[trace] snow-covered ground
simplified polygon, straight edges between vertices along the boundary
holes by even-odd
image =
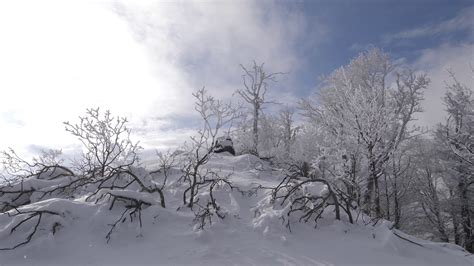
[[[109,209],[109,204],[96,204],[85,202],[83,198],[72,200],[52,198],[26,206],[24,210],[45,208],[68,214],[63,217],[44,217],[51,225],[58,221],[61,225],[54,235],[48,230],[44,230],[28,244],[11,251],[0,251],[0,265],[179,265],[183,264],[202,265],[474,265],[474,257],[455,245],[434,243],[415,238],[398,231],[390,231],[388,222],[381,222],[375,226],[359,224],[354,225],[344,221],[335,221],[330,212],[326,213],[316,229],[312,224],[296,223],[288,230],[279,218],[276,211],[256,209],[266,201],[267,192],[261,190],[257,194],[245,195],[237,191],[218,191],[217,196],[228,214],[224,220],[214,218],[212,225],[203,230],[197,230],[193,225],[194,214],[186,208],[177,209],[182,203],[182,191],[174,184],[175,176],[166,192],[167,208],[163,209],[157,204],[142,211],[143,227],[139,227],[138,221],[121,223],[107,244],[106,236],[111,226],[120,216],[121,209]],[[266,163],[250,155],[232,156],[217,154],[207,166],[224,174],[234,172],[230,179],[243,190],[248,190],[259,184],[266,186],[276,185],[282,176],[279,170],[273,169]],[[13,241],[7,226],[12,219],[3,215],[0,219],[0,247],[10,246]]]

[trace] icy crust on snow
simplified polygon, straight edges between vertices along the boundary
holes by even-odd
[[[38,233],[29,244],[10,251],[0,251],[0,265],[199,265],[227,265],[231,264],[256,265],[474,265],[474,258],[456,245],[435,243],[418,239],[391,228],[391,223],[382,221],[375,226],[360,224],[350,224],[345,219],[336,222],[333,209],[326,208],[316,230],[313,225],[292,221],[290,232],[282,221],[288,206],[274,206],[270,200],[269,190],[256,193],[243,193],[223,187],[216,191],[216,196],[226,214],[225,220],[213,219],[213,223],[204,230],[198,230],[193,227],[194,212],[182,206],[182,187],[176,181],[180,176],[177,170],[169,178],[170,189],[165,191],[167,209],[160,207],[158,195],[142,193],[132,190],[113,191],[102,189],[97,196],[111,194],[137,199],[152,204],[142,210],[142,227],[137,220],[119,223],[107,245],[105,236],[124,209],[110,207],[110,200],[102,200],[97,203],[87,202],[84,197],[76,199],[50,198],[21,207],[19,211],[47,210],[56,212],[60,215],[45,215]],[[281,180],[281,171],[272,168],[268,163],[250,155],[230,156],[218,154],[206,166],[223,173],[233,173],[230,180],[243,191],[250,191],[257,183],[266,186],[276,186]],[[10,234],[15,219],[3,213],[0,217],[0,248],[9,246],[25,239],[36,221],[31,221]],[[327,186],[316,184],[304,188],[304,193],[327,194]],[[56,224],[60,224],[53,235],[52,229]],[[15,209],[8,212],[13,215]]]

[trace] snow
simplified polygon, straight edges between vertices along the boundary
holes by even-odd
[[[213,223],[204,230],[197,230],[193,225],[194,214],[186,208],[176,209],[181,205],[182,189],[175,183],[180,174],[176,173],[168,178],[173,190],[165,191],[167,209],[159,207],[157,195],[143,195],[134,191],[117,191],[101,190],[101,194],[113,193],[119,195],[136,198],[153,205],[142,210],[142,228],[136,220],[119,223],[108,244],[104,236],[123,211],[117,207],[109,211],[110,203],[106,201],[97,204],[86,202],[85,198],[71,199],[51,198],[21,207],[21,211],[36,210],[53,210],[61,215],[45,215],[46,222],[30,243],[11,251],[0,251],[0,265],[181,265],[326,265],[474,265],[474,257],[455,245],[435,243],[419,239],[391,229],[391,223],[383,221],[375,225],[351,224],[344,220],[335,221],[331,209],[325,212],[316,229],[312,224],[292,223],[290,232],[279,218],[284,209],[272,208],[269,201],[268,192],[262,191],[251,195],[225,189],[216,192],[216,196],[227,214],[225,220],[213,219]],[[276,185],[281,179],[281,172],[253,155],[231,156],[216,154],[206,166],[224,173],[233,173],[231,181],[243,190],[249,190],[257,184],[265,186]],[[28,226],[20,227],[12,239],[10,234],[11,218],[0,214],[0,247],[11,246],[14,241],[21,240],[32,228],[34,221]],[[305,188],[313,193],[325,193],[326,187],[320,184]],[[49,230],[55,222],[62,224],[55,234]]]
[[[124,189],[125,190],[116,190],[104,189],[100,189],[96,197],[100,198],[105,195],[109,194],[110,195],[128,198],[130,199],[134,199],[151,205],[156,205],[160,203],[159,198],[155,197],[157,195],[155,195],[148,193],[141,193],[136,191]]]
[[[220,145],[222,147],[233,147],[233,143],[230,137],[227,137],[223,136],[223,137],[216,138],[218,139],[216,140],[219,146]]]

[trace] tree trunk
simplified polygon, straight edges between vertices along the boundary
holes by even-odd
[[[446,232],[445,227],[441,213],[440,204],[440,202],[435,187],[432,188],[433,192],[433,211],[436,217],[436,225],[440,234],[440,240],[444,242],[449,242],[449,238]]]
[[[352,225],[354,223],[351,211],[351,208],[350,201],[346,201],[346,208],[347,212],[346,212],[348,216],[349,220],[349,221]]]
[[[474,253],[474,237],[472,227],[472,222],[470,213],[469,208],[469,201],[467,193],[468,192],[466,184],[463,179],[459,184],[458,189],[459,187],[461,206],[461,222],[464,234],[464,246],[467,251]]]
[[[461,235],[459,232],[459,223],[456,212],[453,210],[455,210],[455,206],[452,205],[451,215],[452,219],[453,227],[454,239],[454,243],[458,245],[461,245]]]
[[[369,163],[368,168],[368,178],[367,187],[365,192],[363,204],[365,213],[369,215],[371,214],[372,206],[372,196],[374,189],[374,184],[375,176],[374,178],[375,169],[375,165],[373,161],[372,147],[369,146],[368,151],[368,159]]]
[[[383,217],[381,209],[380,200],[380,195],[379,182],[377,174],[375,174],[374,185],[375,191],[375,197],[374,201],[375,207],[375,212],[376,218],[381,218]]]
[[[367,186],[367,190],[365,194],[364,201],[365,210],[367,214],[371,215],[375,215],[376,218],[381,218],[382,214],[380,206],[380,195],[379,188],[377,171],[376,162],[373,157],[371,148],[369,150],[369,176]]]
[[[190,192],[190,202],[188,203],[188,207],[192,209],[194,204],[194,198],[196,193],[197,179],[197,172],[198,168],[196,167],[195,166],[194,171],[192,178],[192,182]]]
[[[387,220],[391,220],[390,205],[390,198],[388,186],[387,177],[386,173],[384,173],[385,192],[386,206],[386,218]]]
[[[452,221],[453,226],[454,242],[455,244],[460,245],[461,245],[461,236],[459,230],[459,221],[457,215],[458,206],[456,206],[455,202],[453,199],[455,196],[456,192],[452,189],[450,187],[449,191],[451,200],[450,203],[451,208],[450,209],[450,213]]]
[[[393,190],[394,198],[393,197],[394,204],[394,226],[396,229],[400,229],[401,213],[401,211],[399,199],[398,180],[398,174],[396,170],[395,169],[395,162],[393,159]]]
[[[401,215],[401,211],[399,203],[398,192],[398,187],[397,180],[395,177],[394,182],[394,192],[393,192],[395,196],[394,197],[394,227],[397,229],[401,228],[400,227]]]
[[[260,110],[258,103],[255,103],[254,107],[254,111],[253,128],[253,150],[252,152],[257,156],[259,156],[258,149],[258,126],[259,112],[259,108]]]
[[[368,179],[367,188],[364,197],[364,201],[363,203],[366,214],[371,214],[372,206],[373,206],[372,201],[372,195],[374,191],[374,182],[375,178],[373,175],[372,166],[374,165],[370,164],[369,167],[369,175]]]

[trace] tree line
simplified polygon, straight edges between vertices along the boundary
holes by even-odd
[[[265,114],[261,111],[268,82],[273,81],[275,74],[265,74],[262,65],[253,64],[251,91],[246,84],[246,94],[261,96],[244,97],[254,113],[252,130],[244,127],[250,123],[243,123],[243,129],[234,133],[241,150],[260,155],[282,165],[286,165],[286,169],[299,169],[298,175],[329,182],[333,192],[337,197],[340,208],[345,211],[350,221],[354,221],[354,213],[363,212],[375,222],[382,218],[392,221],[395,228],[433,240],[457,243],[470,252],[474,251],[473,221],[474,217],[474,106],[473,89],[458,81],[454,73],[450,72],[451,80],[446,81],[446,91],[443,99],[446,116],[443,122],[430,129],[424,129],[417,125],[416,114],[424,111],[421,106],[425,90],[430,90],[430,81],[426,74],[421,74],[405,66],[394,63],[387,54],[376,47],[360,54],[345,65],[324,78],[322,87],[311,98],[301,100],[293,110],[286,107],[278,114]],[[301,114],[304,118],[301,122],[294,119],[295,114]],[[244,75],[248,76],[250,72],[245,69]],[[266,89],[259,94],[260,87]]]

